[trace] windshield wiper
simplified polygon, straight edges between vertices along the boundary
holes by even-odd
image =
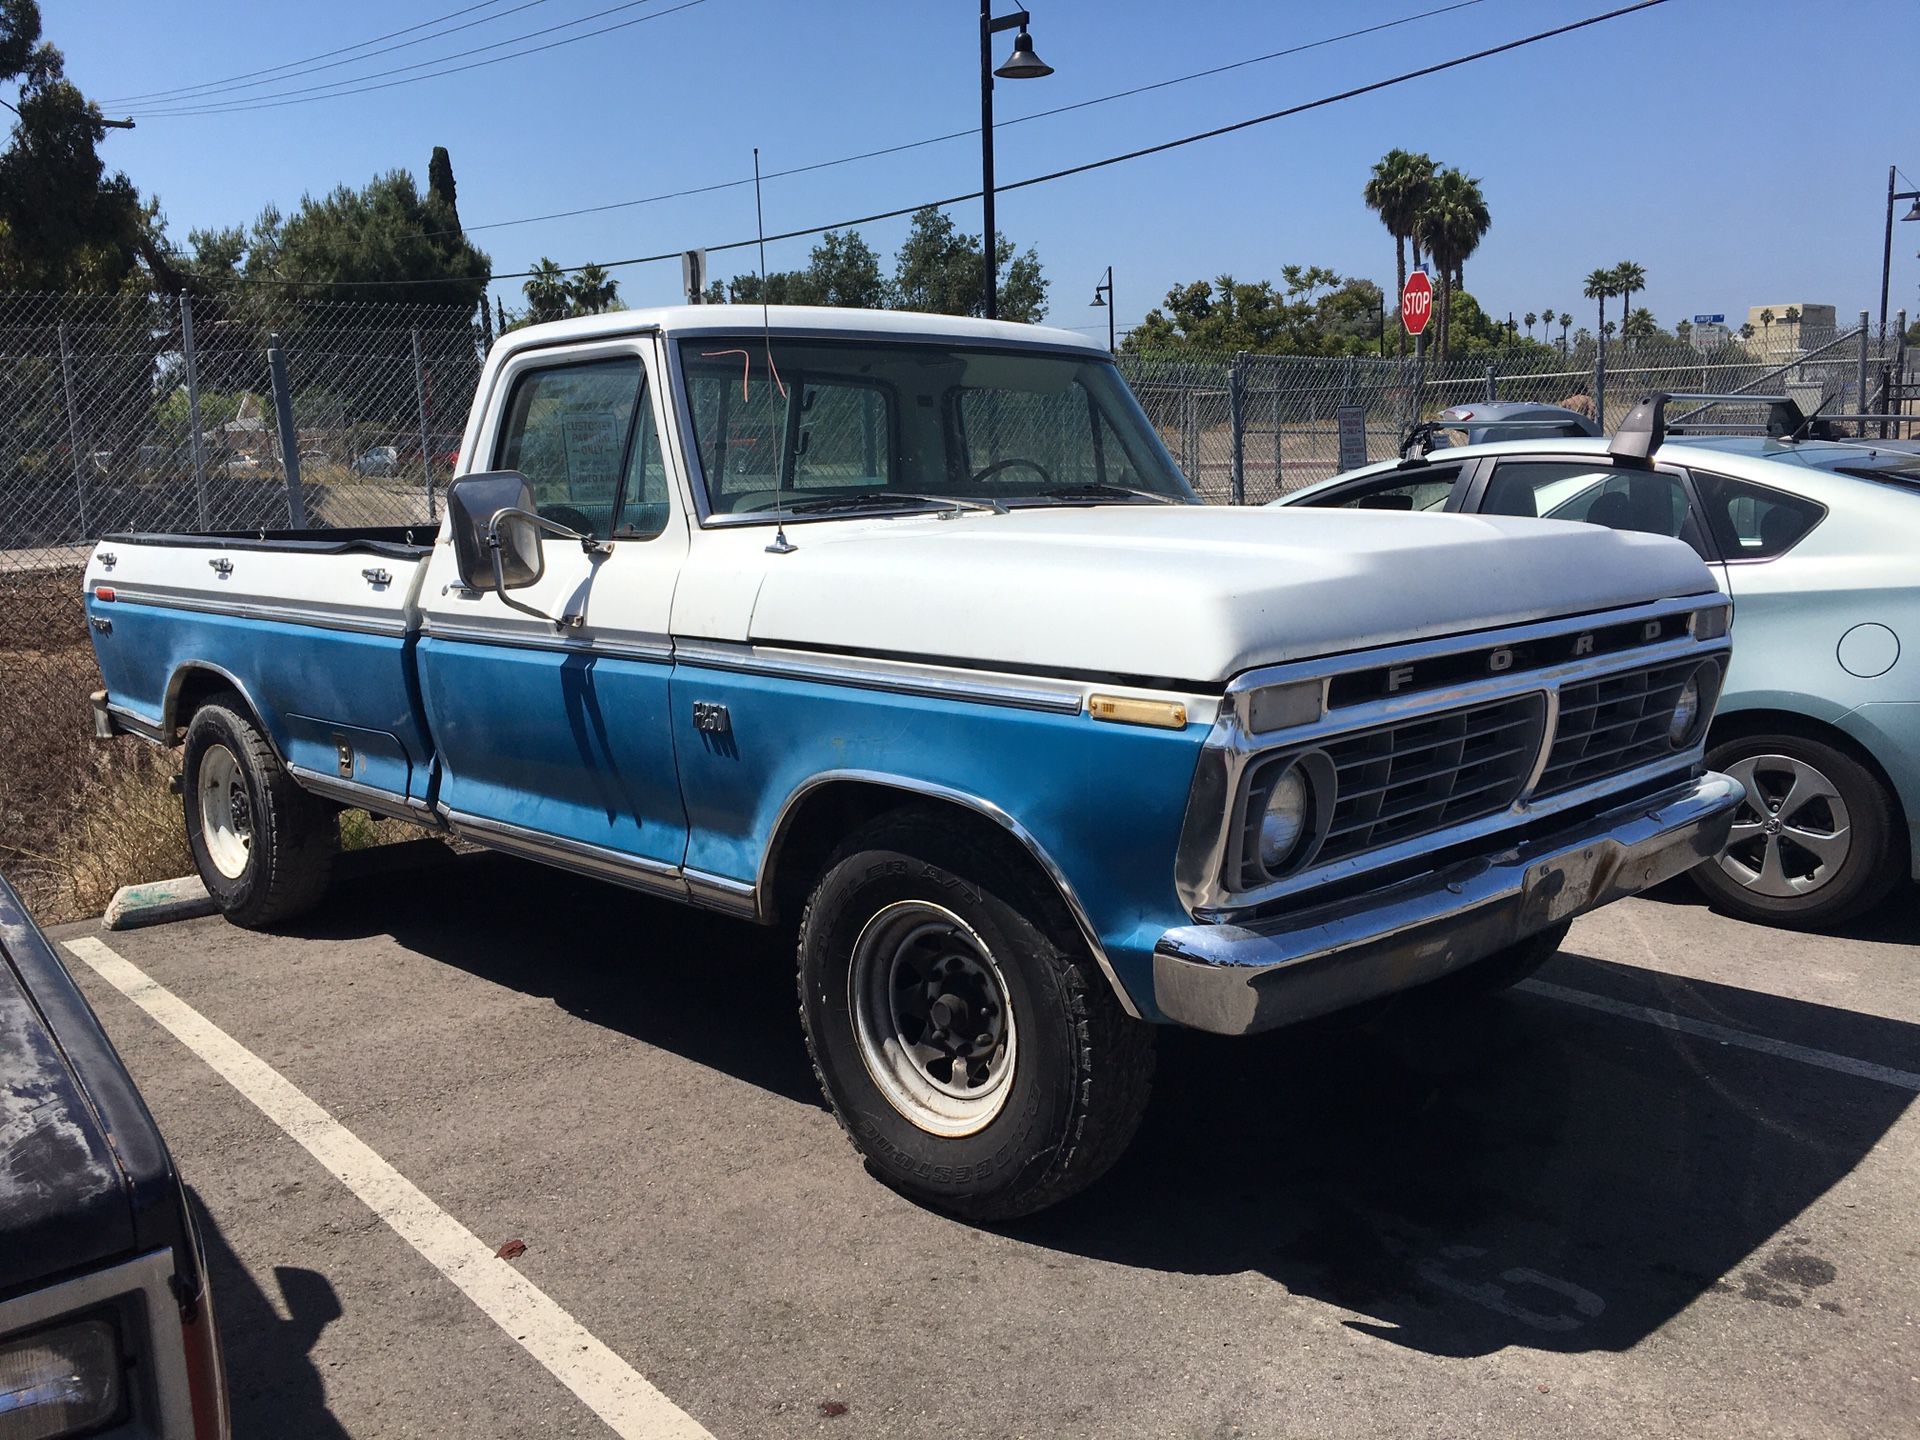
[[[987,501],[892,490],[879,490],[871,492],[786,499],[778,508],[781,513],[796,514],[900,508],[904,506],[936,506],[949,508],[951,513],[970,511],[1006,514],[1006,506],[998,501]]]
[[[1080,501],[1119,500],[1142,499],[1158,504],[1176,504],[1181,502],[1171,497],[1147,490],[1102,482],[1076,483],[1027,492],[1013,498],[1015,502],[1028,501],[1071,503]]]

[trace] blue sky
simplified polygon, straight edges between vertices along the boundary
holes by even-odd
[[[1421,149],[1482,179],[1495,224],[1466,276],[1490,312],[1566,309],[1587,320],[1579,285],[1587,270],[1631,257],[1648,269],[1646,301],[1665,326],[1684,314],[1794,301],[1876,308],[1887,165],[1920,177],[1920,131],[1912,123],[1910,68],[1920,49],[1920,5],[1898,0],[1671,0],[1667,5],[1445,74],[1191,147],[1000,197],[999,228],[1037,250],[1051,280],[1054,323],[1105,328],[1086,302],[1106,265],[1114,266],[1122,327],[1190,278],[1276,278],[1283,263],[1314,263],[1392,284],[1392,244],[1359,197],[1369,166],[1390,146]],[[176,237],[401,165],[423,179],[432,145],[450,147],[468,227],[749,176],[752,146],[777,170],[977,125],[976,5],[957,0],[712,0],[583,42],[455,75],[342,99],[193,117],[123,97],[222,79],[368,39],[458,9],[464,0],[335,0],[324,7],[200,0],[191,8],[142,0],[42,1],[50,38],[66,51],[70,75],[110,113],[140,116],[135,132],[109,132],[105,154],[162,203]],[[1451,13],[1219,75],[1000,130],[997,153],[1003,182],[1273,110],[1610,8],[1604,0],[1483,0]],[[1036,48],[1058,73],[996,90],[1001,121],[1437,8],[1447,0],[1238,3],[1221,0],[1030,0]],[[753,233],[752,189],[738,188],[594,215],[475,232],[498,271],[521,270],[543,254],[569,265],[733,240]],[[971,137],[766,183],[767,229],[778,232],[977,188],[978,140]],[[221,96],[253,98],[448,54],[589,15],[619,0],[501,0],[456,22],[525,9],[376,59]],[[1920,224],[1896,228],[1893,305],[1920,314]],[[616,270],[629,305],[677,299],[677,264]],[[546,41],[686,3],[654,0],[542,39]],[[890,258],[906,227],[900,220],[866,227],[867,239]],[[770,247],[772,268],[803,264],[808,240]],[[750,266],[750,251],[715,257],[716,274]],[[978,202],[954,212],[976,233]]]

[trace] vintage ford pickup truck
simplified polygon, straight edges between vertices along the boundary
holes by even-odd
[[[109,536],[90,559],[86,605],[104,678],[96,725],[184,748],[185,825],[202,876],[233,922],[268,926],[316,902],[326,883],[340,806],[405,817],[487,845],[797,933],[801,1014],[826,1097],[874,1172],[916,1197],[980,1218],[1029,1212],[1074,1192],[1111,1165],[1133,1132],[1149,1089],[1152,1021],[1238,1034],[1279,1026],[1441,978],[1463,989],[1511,983],[1552,954],[1572,916],[1675,874],[1723,847],[1740,787],[1703,767],[1702,742],[1727,659],[1727,607],[1697,555],[1668,539],[1513,518],[1202,508],[1104,351],[1060,330],[896,313],[693,307],[602,315],[509,333],[487,357],[441,523],[415,529]]]

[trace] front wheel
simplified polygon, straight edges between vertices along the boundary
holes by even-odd
[[[1742,782],[1747,796],[1735,816],[1728,846],[1719,857],[1696,866],[1689,874],[1714,907],[1744,920],[1786,927],[1834,925],[1857,916],[1881,900],[1901,876],[1903,855],[1895,825],[1895,801],[1881,780],[1853,757],[1823,742],[1792,734],[1753,734],[1712,747],[1706,763]]]
[[[188,846],[210,895],[231,922],[251,929],[295,917],[314,906],[326,891],[339,838],[336,810],[298,786],[253,723],[240,712],[237,701],[222,698],[200,707],[189,723],[185,740],[182,790]]]
[[[1150,1027],[1129,1017],[1051,897],[998,851],[931,815],[883,817],[839,849],[808,904],[801,923],[798,960],[801,1013],[818,1078],[836,1116],[877,1177],[916,1199],[978,1220],[1003,1219],[1042,1210],[1089,1185],[1119,1158],[1138,1126],[1149,1092],[1153,1058]]]

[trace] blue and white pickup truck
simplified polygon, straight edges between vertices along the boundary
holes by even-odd
[[[1442,978],[1463,989],[1509,984],[1552,954],[1572,917],[1719,852],[1741,789],[1703,766],[1702,742],[1727,660],[1727,604],[1696,554],[1670,539],[1504,517],[1201,508],[1104,351],[1059,330],[897,313],[695,307],[604,315],[512,332],[487,358],[442,521],[435,529],[109,536],[90,559],[86,604],[106,688],[96,699],[98,728],[184,746],[185,824],[202,876],[233,922],[269,926],[316,902],[326,883],[340,806],[403,817],[494,847],[797,933],[802,1017],[826,1096],[875,1173],[918,1198],[980,1218],[1021,1214],[1062,1199],[1101,1173],[1127,1145],[1148,1094],[1154,1021],[1238,1034],[1286,1024]]]

